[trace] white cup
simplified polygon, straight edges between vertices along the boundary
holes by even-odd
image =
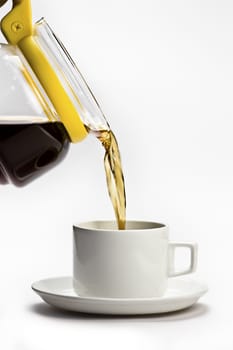
[[[126,225],[126,230],[118,230],[115,222],[109,221],[94,221],[80,224],[73,226],[73,279],[74,289],[79,296],[86,296],[112,298],[139,298],[158,297],[163,295],[166,291],[168,278],[170,277],[184,275],[195,271],[197,258],[197,246],[193,243],[175,242],[169,243],[168,238],[168,227],[163,224],[151,222],[135,221],[128,221]],[[177,247],[187,247],[190,251],[190,260],[189,267],[181,271],[175,271],[174,252]]]

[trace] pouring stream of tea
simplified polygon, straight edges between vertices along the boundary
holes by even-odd
[[[99,132],[97,137],[101,142],[105,150],[104,163],[106,175],[107,185],[109,194],[115,213],[116,219],[118,224],[118,228],[121,230],[125,229],[126,215],[126,200],[125,189],[124,178],[122,170],[121,159],[118,144],[116,139],[114,135],[111,130],[109,131],[105,130]]]

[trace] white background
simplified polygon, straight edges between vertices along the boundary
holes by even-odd
[[[127,195],[127,218],[155,220],[169,224],[171,240],[197,241],[199,245],[199,264],[196,278],[200,278],[208,283],[210,290],[197,306],[182,313],[172,315],[129,318],[102,318],[64,313],[49,309],[29,288],[33,281],[51,276],[72,275],[72,223],[90,219],[113,218],[113,212],[107,195],[102,160],[104,152],[95,139],[89,137],[82,143],[73,145],[63,163],[27,187],[20,189],[10,186],[0,187],[0,200],[0,345],[1,349],[25,350],[100,349],[233,349],[232,325],[233,265],[232,249],[233,225],[233,137],[233,3],[229,0],[159,0],[112,0],[59,1],[33,0],[32,4],[34,21],[44,16],[65,44],[92,88],[118,138],[124,167]]]

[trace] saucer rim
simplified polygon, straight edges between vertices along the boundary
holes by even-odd
[[[113,302],[120,303],[145,303],[149,303],[152,301],[156,301],[163,300],[163,303],[169,303],[173,300],[176,301],[180,301],[181,295],[173,295],[169,296],[165,294],[159,297],[130,298],[126,298],[116,297],[112,298],[106,297],[82,296],[76,295],[71,295],[57,294],[57,292],[52,292],[44,291],[35,286],[38,284],[53,280],[59,280],[68,279],[72,280],[72,276],[58,276],[49,278],[41,279],[32,283],[31,287],[33,291],[39,295],[39,296],[44,295],[50,296],[54,298],[65,299],[69,298],[69,300],[84,302],[92,302],[115,303]],[[182,283],[192,283],[199,286],[199,291],[194,292],[192,293],[188,293],[182,296],[182,300],[191,299],[198,299],[209,291],[207,284],[195,279],[187,279],[184,277],[176,277],[172,278],[169,278],[169,282],[174,281],[174,283],[178,281]],[[72,289],[73,293],[75,291]],[[168,289],[169,291],[169,284]]]

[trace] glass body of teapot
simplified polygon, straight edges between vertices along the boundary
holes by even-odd
[[[75,143],[84,139],[90,131],[96,133],[102,130],[108,130],[109,126],[100,108],[88,86],[64,46],[55,35],[43,18],[32,27],[31,23],[30,0],[18,0],[13,2],[12,11],[4,17],[1,23],[1,29],[9,44],[0,44],[0,177],[0,184],[12,183],[18,186],[23,186],[50,169],[57,164],[65,157],[71,142]],[[0,6],[7,1],[0,1]]]

